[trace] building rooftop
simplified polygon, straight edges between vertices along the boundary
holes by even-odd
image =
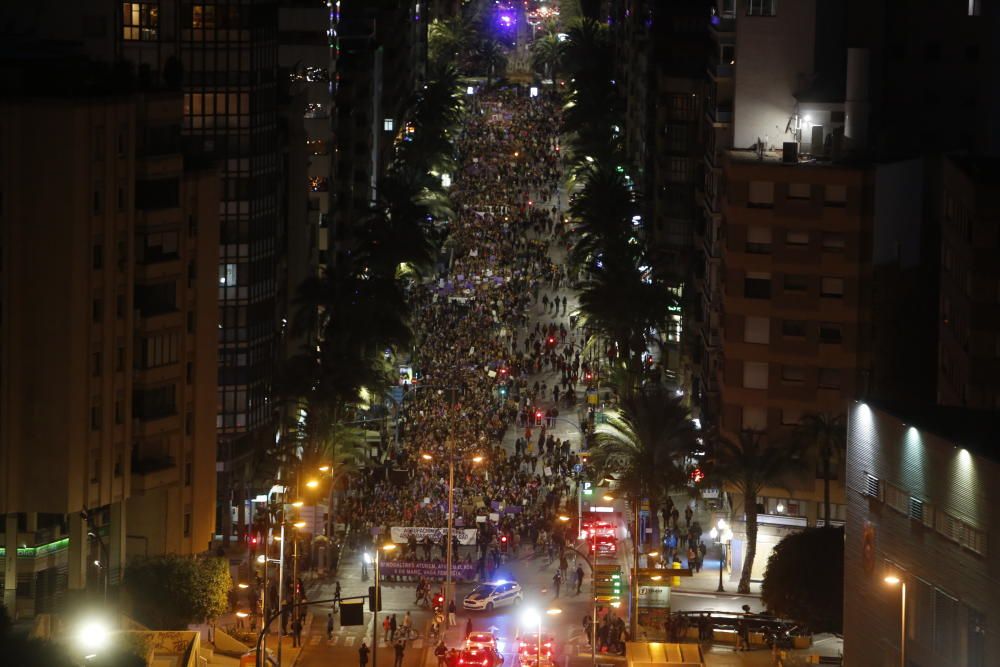
[[[857,166],[850,160],[844,159],[835,161],[826,157],[807,154],[799,154],[796,163],[784,162],[783,150],[765,150],[761,156],[752,148],[745,149],[732,149],[725,151],[731,161],[739,163],[749,163],[764,164],[772,166],[781,166],[790,168],[797,167],[821,167],[828,168]]]
[[[991,410],[983,410],[946,406],[907,406],[877,401],[866,401],[873,407],[885,412],[918,429],[950,441],[955,445],[966,449],[978,456],[1000,463],[1000,412]]]

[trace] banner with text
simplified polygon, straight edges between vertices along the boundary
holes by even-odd
[[[415,537],[418,545],[422,544],[424,539],[429,536],[433,543],[440,543],[447,533],[447,528],[413,527],[390,527],[391,540],[396,543],[407,543],[411,535]],[[475,545],[477,529],[467,529],[454,529],[453,534],[458,537],[459,544],[467,546]]]
[[[381,575],[389,577],[402,576],[442,580],[446,579],[446,563],[440,562],[401,561],[386,560],[380,563]],[[472,581],[476,575],[476,564],[467,562],[454,562],[452,566],[452,575],[453,579],[464,581]]]

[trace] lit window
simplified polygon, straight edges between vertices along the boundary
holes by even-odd
[[[384,118],[383,125],[384,131],[389,132],[394,131],[394,118]]]
[[[219,285],[223,287],[226,286],[235,286],[237,283],[237,265],[233,263],[219,265]]]
[[[122,36],[125,41],[153,41],[157,39],[158,33],[158,3],[142,2],[127,2],[122,4]]]

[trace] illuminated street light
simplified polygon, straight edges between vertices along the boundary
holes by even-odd
[[[298,521],[293,524],[294,527],[299,529],[303,528],[307,525],[305,521]]]
[[[603,497],[604,501],[611,502],[615,500],[613,496],[606,494]]]
[[[297,500],[293,502],[292,501],[291,505],[296,508],[300,508],[304,506],[304,501],[300,500]]]
[[[319,471],[325,473],[330,471],[330,466],[328,465],[323,465],[318,468]]]
[[[314,479],[310,480],[306,482],[306,487],[313,489],[318,487],[319,485],[319,481]]]
[[[906,613],[906,583],[904,579],[896,574],[889,574],[882,579],[888,586],[900,586],[901,594],[901,618],[900,651],[899,667],[905,667],[906,663],[907,614]]]
[[[237,611],[235,615],[239,618],[247,618],[249,615],[249,613],[245,611],[239,610],[241,611]]]
[[[421,455],[421,458],[425,460],[433,460],[433,457],[429,454],[424,453],[424,454]]]
[[[81,648],[88,654],[93,653],[105,647],[110,639],[109,629],[104,621],[100,619],[89,619],[81,624],[77,633],[77,640]]]
[[[258,563],[262,564],[266,563],[267,557],[263,554],[259,554],[256,559]]]
[[[238,588],[242,589],[246,589],[249,588],[249,584],[248,584],[244,582],[240,582],[239,584],[238,582]]]
[[[570,519],[570,517],[566,515],[560,515],[558,518],[559,521],[564,522],[568,522]]]

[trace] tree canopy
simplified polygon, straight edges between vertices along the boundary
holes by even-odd
[[[787,536],[776,545],[768,561],[762,588],[762,599],[767,608],[776,615],[805,623],[814,632],[829,632],[838,633],[842,632],[844,569],[844,528],[823,527],[811,528]]]
[[[152,629],[161,630],[185,629],[189,624],[214,619],[228,610],[228,593],[233,585],[227,560],[220,558],[197,558],[168,554],[168,555],[135,558],[127,564],[124,583],[135,618]]]

